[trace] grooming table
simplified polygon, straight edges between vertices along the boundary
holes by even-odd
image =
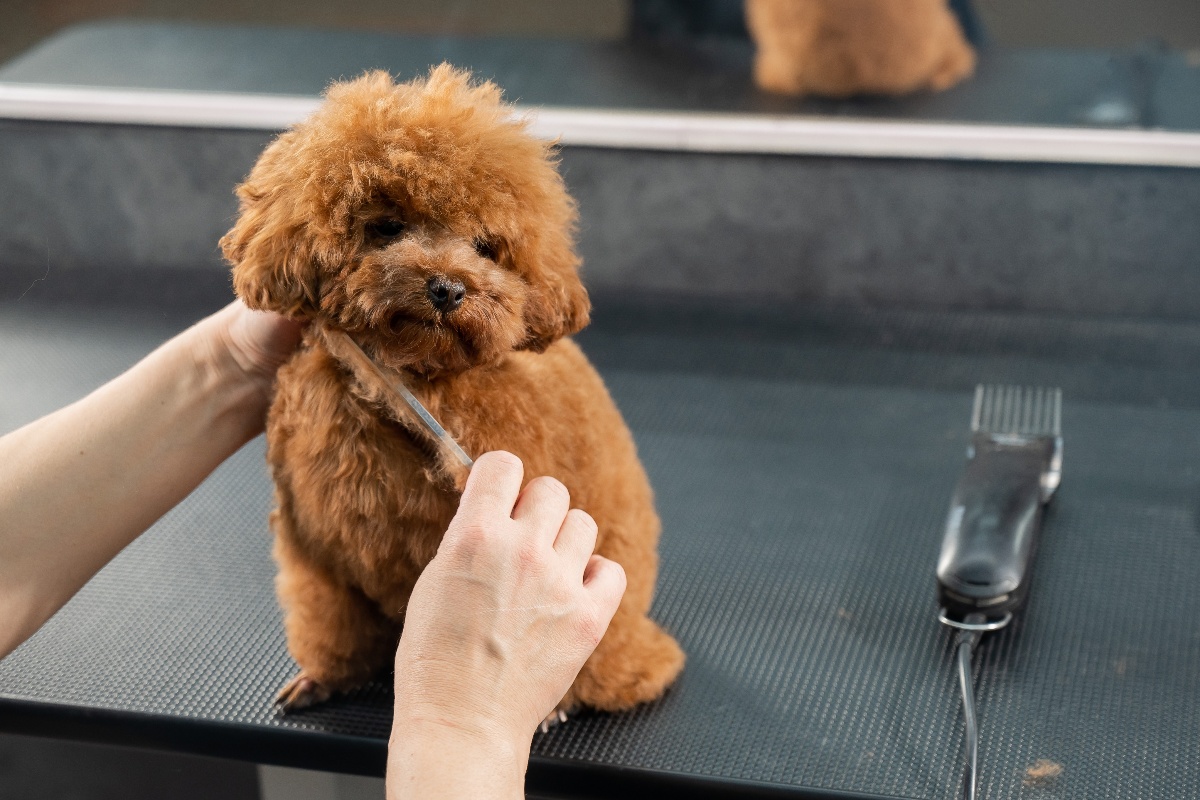
[[[661,577],[653,614],[688,650],[688,669],[662,701],[623,715],[584,714],[534,739],[529,790],[544,797],[644,797],[953,798],[962,774],[962,721],[947,632],[935,621],[934,568],[949,498],[964,458],[972,390],[977,381],[1062,385],[1064,392],[1065,475],[1048,517],[1028,609],[1010,628],[985,640],[978,655],[983,797],[1001,798],[1183,798],[1200,787],[1200,613],[1197,484],[1200,480],[1200,324],[1050,318],[1034,316],[801,309],[785,315],[680,302],[664,306],[606,294],[597,298],[596,323],[579,337],[627,417],[655,487],[664,524]],[[381,684],[302,713],[280,718],[272,709],[273,694],[292,673],[273,592],[267,527],[270,487],[261,438],[249,444],[102,572],[35,637],[0,664],[0,729],[360,774],[383,774],[391,691]],[[200,271],[197,286],[164,285],[159,302],[127,306],[119,275],[85,305],[64,299],[52,275],[0,310],[0,432],[73,400],[125,368],[190,320],[219,306],[227,290],[221,273]],[[1038,783],[1025,773],[1043,758],[1063,766],[1058,779]]]

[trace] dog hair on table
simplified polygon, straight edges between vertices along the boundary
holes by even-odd
[[[552,475],[568,486],[574,504],[592,514],[600,528],[595,551],[623,565],[629,586],[607,632],[558,708],[621,710],[659,697],[683,667],[684,655],[674,640],[647,617],[656,578],[659,523],[650,486],[632,438],[598,374],[569,336],[588,324],[590,308],[575,249],[576,206],[564,187],[552,145],[532,137],[492,83],[474,83],[467,73],[442,64],[425,78],[398,84],[382,71],[331,86],[320,109],[270,144],[240,187],[240,217],[221,241],[237,294],[249,306],[312,321],[295,356],[281,368],[267,422],[268,460],[277,491],[271,522],[288,646],[301,671],[279,694],[285,708],[301,708],[366,683],[390,665],[410,592],[456,511],[462,477],[331,345],[325,330],[347,332],[381,369],[401,377],[469,454],[504,448],[522,458],[527,476]]]

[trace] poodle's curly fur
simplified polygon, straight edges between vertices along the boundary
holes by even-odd
[[[754,69],[755,82],[764,90],[791,95],[815,95],[842,97],[859,94],[902,94],[922,89],[945,90],[969,76],[974,70],[975,56],[946,0],[746,0],[746,20],[757,47]]]
[[[521,457],[529,477],[546,474],[559,478],[599,525],[597,552],[624,565],[629,587],[607,633],[560,706],[619,710],[659,697],[683,667],[684,653],[647,615],[656,578],[659,528],[652,492],[629,432],[597,373],[568,336],[588,323],[590,306],[573,244],[577,212],[557,169],[553,147],[531,136],[492,83],[473,83],[469,75],[442,64],[425,78],[398,85],[382,71],[331,86],[314,116],[275,139],[239,188],[240,216],[220,245],[232,266],[235,291],[248,305],[314,321],[296,355],[281,369],[267,424],[268,460],[276,485],[276,507],[271,516],[288,647],[302,671],[280,694],[285,707],[301,707],[364,684],[390,663],[412,586],[435,552],[457,506],[458,492],[432,449],[330,348],[325,327],[347,332],[380,367],[402,373],[421,400],[470,453],[504,449]],[[461,306],[439,310],[432,294],[435,279],[462,287]]]

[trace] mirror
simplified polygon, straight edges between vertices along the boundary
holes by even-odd
[[[512,98],[524,104],[584,108],[747,113],[1084,128],[1194,130],[1200,128],[1200,4],[1189,0],[815,0],[412,0],[344,4],[299,0],[244,4],[203,0],[51,0],[36,4],[10,4],[0,31],[0,81],[15,83],[65,83],[171,89],[312,95],[331,78],[377,65],[402,75],[444,58],[496,78]],[[71,72],[72,53],[92,49],[86,74]]]

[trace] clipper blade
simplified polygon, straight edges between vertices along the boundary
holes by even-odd
[[[1061,437],[1062,392],[1059,388],[1029,387],[1002,385],[979,385],[976,389],[971,426],[972,433],[1025,436],[1040,436]]]

